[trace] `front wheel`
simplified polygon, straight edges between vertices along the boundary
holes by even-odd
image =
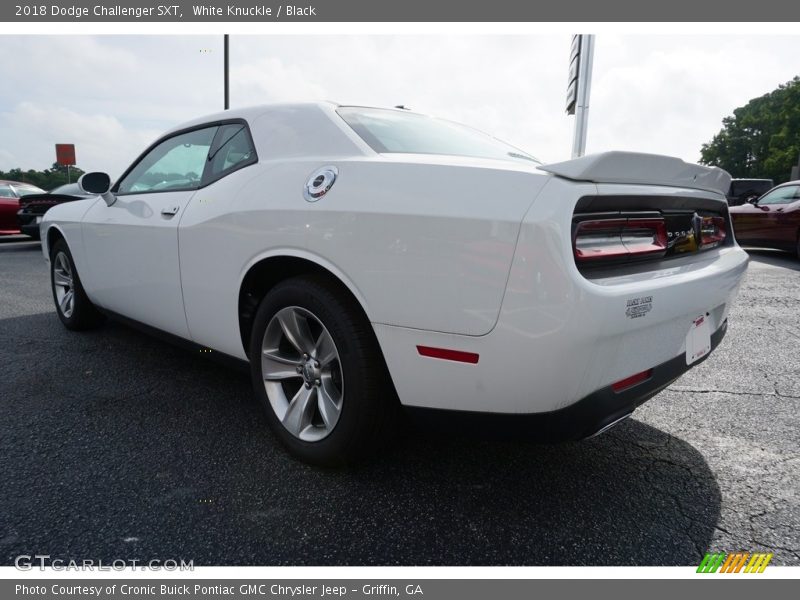
[[[82,330],[94,328],[103,322],[104,318],[88,298],[83,288],[69,248],[64,240],[60,239],[53,245],[50,255],[50,270],[52,291],[57,313],[63,324],[70,330]]]
[[[388,439],[398,407],[396,398],[371,326],[357,305],[336,286],[321,277],[297,277],[278,284],[262,301],[253,324],[250,347],[251,371],[255,391],[265,408],[271,429],[292,454],[310,463],[327,466],[354,462],[369,455]]]

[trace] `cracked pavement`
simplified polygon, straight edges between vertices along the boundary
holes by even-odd
[[[40,553],[67,559],[125,559],[182,558],[198,565],[357,564],[452,565],[697,565],[706,551],[774,551],[773,564],[800,564],[800,513],[798,509],[800,365],[800,261],[778,252],[752,251],[750,268],[723,343],[709,359],[636,411],[633,417],[604,435],[584,442],[552,446],[409,434],[385,455],[355,469],[336,471],[311,468],[290,459],[269,434],[246,375],[112,322],[90,334],[67,333],[54,314],[46,267],[36,244],[0,237],[0,458],[0,563],[12,565],[15,555]]]

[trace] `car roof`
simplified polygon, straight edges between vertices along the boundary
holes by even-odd
[[[31,187],[39,189],[42,189],[34,184],[26,182],[23,182],[11,180],[6,180],[0,179],[0,183],[5,184],[10,184],[20,186]]]
[[[172,128],[162,135],[168,135],[173,132],[212,122],[234,119],[244,119],[251,123],[264,114],[271,111],[277,111],[290,109],[299,112],[310,112],[320,108],[338,108],[338,104],[331,102],[299,102],[295,103],[277,103],[256,105],[223,111],[202,116],[182,123]]]
[[[343,120],[336,118],[336,109],[341,105],[331,102],[301,102],[268,104],[239,108],[203,116],[180,124],[158,137],[158,141],[182,131],[221,121],[243,119],[248,123],[260,160],[280,159],[305,156],[324,156],[328,157],[376,154]]]

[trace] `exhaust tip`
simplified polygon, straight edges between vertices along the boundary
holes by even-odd
[[[587,436],[583,439],[591,439],[599,436],[606,432],[617,425],[621,422],[629,418],[633,413],[632,411],[616,419],[605,425],[593,433]]]

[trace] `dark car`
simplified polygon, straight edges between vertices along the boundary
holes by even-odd
[[[89,197],[81,191],[77,183],[70,183],[55,188],[49,192],[39,191],[40,193],[28,195],[20,199],[19,208],[16,214],[18,226],[21,232],[39,240],[39,225],[45,212],[53,206],[62,203],[81,199]]]
[[[4,180],[0,180],[0,235],[11,235],[20,233],[20,231],[16,217],[20,204],[20,199],[28,195],[46,193],[41,189],[28,183]]]
[[[749,200],[759,197],[774,187],[774,183],[772,179],[732,179],[728,192],[726,196],[729,206],[738,206],[744,204]]]
[[[793,181],[777,186],[751,203],[730,207],[729,211],[731,216],[737,241],[743,245],[772,248],[800,253],[800,181]]]

